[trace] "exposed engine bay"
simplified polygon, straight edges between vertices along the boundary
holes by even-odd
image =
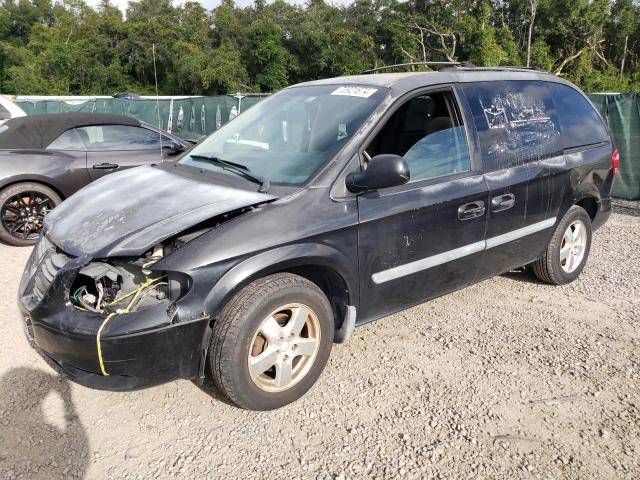
[[[155,246],[137,258],[116,257],[103,260],[94,260],[81,269],[71,287],[69,299],[73,308],[104,315],[129,313],[144,310],[165,301],[174,303],[189,288],[189,279],[186,275],[175,272],[163,272],[153,271],[149,268],[163,258],[194,239],[223,223],[256,208],[251,206],[223,214],[195,225]]]
[[[144,310],[171,298],[176,299],[180,294],[181,282],[162,272],[157,272],[149,270],[151,266],[168,254],[171,247],[156,245],[142,257],[135,259],[112,259],[108,261],[93,261],[80,270],[70,290],[70,301],[74,308],[104,315],[128,313],[135,311]]]

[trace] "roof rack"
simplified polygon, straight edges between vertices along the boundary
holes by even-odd
[[[464,61],[459,62],[445,61],[429,61],[427,62],[418,62],[404,63],[384,66],[371,69],[364,71],[363,74],[370,74],[392,69],[419,66],[438,66],[449,67],[444,70],[454,70],[463,69],[491,71],[509,71],[518,70],[535,71],[549,73],[545,70],[535,66],[509,66],[511,65],[488,67],[483,67],[477,66],[470,62]]]
[[[403,68],[417,66],[437,66],[460,67],[474,68],[474,65],[468,62],[437,61],[430,61],[426,62],[416,62],[397,64],[385,66],[367,70],[362,73],[367,74],[376,73],[381,71],[386,70],[397,68]]]
[[[455,66],[451,69],[468,68],[475,70],[492,71],[533,71],[540,72],[549,73],[548,71],[539,67],[532,66],[528,67],[524,66],[517,66],[505,65],[497,66],[483,67],[472,65],[473,66],[465,65],[458,66],[460,67]]]

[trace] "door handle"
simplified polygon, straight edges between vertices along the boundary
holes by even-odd
[[[476,201],[469,203],[463,205],[458,208],[458,219],[463,221],[479,217],[485,214],[485,205],[484,201]]]
[[[515,198],[514,194],[503,194],[505,195],[500,195],[492,198],[491,203],[491,212],[498,212],[506,210],[514,206],[515,204]]]
[[[99,164],[95,164],[91,167],[94,169],[101,169],[106,170],[119,168],[119,166],[118,164],[106,163],[103,163]]]

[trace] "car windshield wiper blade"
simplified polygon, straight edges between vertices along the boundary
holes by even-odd
[[[191,154],[191,158],[207,160],[227,168],[228,169],[244,176],[254,182],[260,184],[259,192],[266,193],[270,187],[270,183],[268,179],[255,174],[251,173],[249,168],[244,165],[237,163],[225,160],[213,155],[205,155]]]

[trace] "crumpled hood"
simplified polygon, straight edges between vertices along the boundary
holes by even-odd
[[[98,257],[139,255],[157,243],[190,227],[215,216],[275,199],[274,196],[215,184],[205,179],[184,176],[164,168],[146,166],[127,170],[106,176],[75,193],[45,217],[45,231],[48,238],[69,255]]]

